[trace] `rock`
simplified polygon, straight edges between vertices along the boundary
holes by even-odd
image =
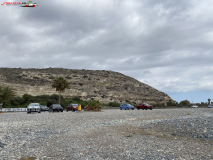
[[[7,144],[5,144],[1,142],[0,143],[0,147],[2,148]]]

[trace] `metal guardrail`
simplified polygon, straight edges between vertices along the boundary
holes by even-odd
[[[27,108],[2,108],[2,112],[26,112],[27,110]]]

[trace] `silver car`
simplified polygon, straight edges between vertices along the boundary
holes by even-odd
[[[39,103],[30,103],[27,107],[27,113],[36,112],[41,113],[41,108]]]
[[[209,108],[213,108],[213,104],[212,104],[207,107]]]

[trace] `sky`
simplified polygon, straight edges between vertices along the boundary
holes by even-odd
[[[37,7],[25,7],[1,5],[0,10],[0,67],[20,68],[43,68],[54,67],[74,69],[105,70],[109,70],[123,73],[168,94],[173,99],[179,102],[186,99],[193,103],[207,102],[208,97],[213,100],[213,16],[213,0],[206,0],[202,1],[194,0],[165,0],[161,1],[157,0],[54,0],[48,1],[36,0],[31,3],[38,3]],[[1,4],[12,1],[0,0]],[[16,2],[29,2],[27,1],[13,1]]]

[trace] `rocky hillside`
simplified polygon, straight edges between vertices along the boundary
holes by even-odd
[[[34,68],[30,69],[12,68],[0,68],[0,86],[4,86],[8,85],[14,87],[16,90],[18,95],[21,96],[24,94],[39,95],[47,94],[49,95],[57,93],[51,86],[52,83],[55,78],[61,76],[65,77],[70,84],[70,89],[67,89],[63,94],[63,96],[68,97],[80,96],[84,100],[92,100],[90,99],[98,100],[104,103],[115,102],[123,103],[128,101],[137,103],[141,102],[154,103],[164,103],[171,99],[168,95],[146,84],[142,83],[135,79],[124,75],[120,73],[111,71],[99,70],[80,70],[57,68],[36,69]]]

